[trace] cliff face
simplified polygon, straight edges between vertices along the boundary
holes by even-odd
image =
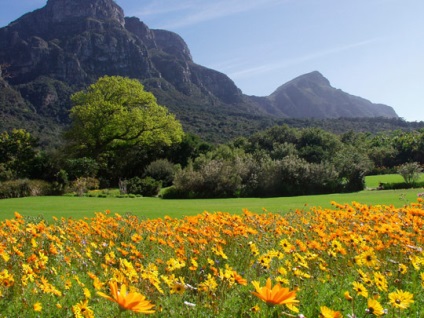
[[[330,90],[322,89],[319,94],[320,106],[308,103],[319,99],[310,95],[309,88],[285,84],[269,97],[244,96],[231,79],[224,74],[204,67],[193,62],[189,49],[183,39],[173,32],[151,29],[136,17],[124,17],[124,11],[112,0],[49,0],[45,7],[26,14],[0,30],[0,65],[7,65],[9,88],[16,92],[34,113],[53,119],[60,126],[68,121],[69,97],[73,92],[82,89],[104,75],[118,75],[138,79],[157,97],[159,102],[173,111],[186,127],[196,133],[201,133],[208,129],[216,130],[226,126],[230,129],[234,122],[245,122],[272,116],[286,117],[397,116],[394,112],[387,111],[388,106],[369,104],[354,108],[347,104],[335,105],[334,102],[343,102],[342,91],[336,98],[326,98],[336,94]],[[196,120],[197,117],[208,118],[209,129],[203,120]],[[14,106],[3,101],[2,109]],[[339,112],[339,109],[350,109],[349,112]],[[352,97],[351,104],[356,102]]]

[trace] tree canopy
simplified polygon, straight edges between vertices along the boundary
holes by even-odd
[[[15,129],[10,132],[5,131],[0,134],[0,181],[25,177],[29,175],[32,166],[36,157],[36,153],[35,148],[37,144],[36,139],[31,136],[30,133],[22,129]]]
[[[138,80],[115,76],[104,76],[85,90],[77,92],[70,97],[73,105],[70,111],[71,126],[66,135],[80,153],[93,158],[97,158],[106,151],[116,151],[120,149],[137,145],[144,145],[148,146],[161,144],[166,145],[181,141],[184,133],[181,124],[167,108],[158,104],[153,94],[145,91],[143,86]]]

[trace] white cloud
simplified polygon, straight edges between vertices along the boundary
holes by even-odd
[[[368,45],[378,41],[382,41],[382,38],[376,38],[374,39],[366,40],[345,45],[331,48],[304,55],[299,57],[288,59],[282,61],[272,62],[257,66],[251,68],[233,72],[228,74],[232,79],[241,79],[250,77],[256,75],[261,74],[278,69],[282,69],[296,65],[304,63],[308,61],[335,54],[352,49]]]
[[[169,20],[161,25],[160,28],[169,29],[176,29],[193,25],[227,16],[258,9],[265,6],[271,6],[280,4],[288,0],[217,0],[213,1],[199,0],[172,1],[168,0],[155,0],[147,4],[143,4],[142,8],[133,14],[142,17],[153,16],[157,17],[171,13],[178,13],[178,18]]]

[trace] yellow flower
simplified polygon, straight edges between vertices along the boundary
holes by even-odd
[[[260,309],[259,305],[256,304],[255,306],[250,309],[251,311],[255,313],[260,311]]]
[[[349,301],[352,301],[353,299],[354,298],[350,295],[349,291],[346,291],[344,294],[345,299]]]
[[[37,312],[40,312],[42,310],[42,306],[40,302],[38,302],[33,305],[33,310]]]
[[[296,300],[296,291],[291,291],[287,288],[281,287],[281,285],[277,283],[273,288],[271,285],[271,280],[269,277],[266,282],[266,286],[262,287],[259,286],[259,282],[255,281],[252,282],[257,292],[250,292],[256,296],[269,305],[279,305],[284,304],[289,305],[293,305],[297,304],[300,300]]]
[[[198,266],[198,264],[196,260],[194,259],[190,259],[191,264],[192,265],[188,268],[193,271],[197,270]]]
[[[84,288],[83,290],[84,296],[88,299],[92,298],[91,297],[91,293],[89,289],[88,288]]]
[[[378,264],[378,260],[375,254],[373,249],[372,248],[364,252],[359,256],[361,264],[365,265],[369,267],[376,267]]]
[[[383,291],[387,291],[388,285],[387,281],[384,275],[379,272],[374,272],[374,280],[376,285],[379,290]]]
[[[255,243],[251,242],[248,243],[251,251],[252,255],[256,256],[259,255],[259,249],[257,247]]]
[[[389,301],[392,306],[396,308],[403,309],[404,309],[408,308],[410,304],[414,302],[413,299],[413,294],[410,293],[406,291],[400,290],[396,290],[396,291],[389,294]]]
[[[208,274],[207,279],[204,281],[198,284],[198,289],[207,293],[211,293],[215,291],[217,289],[218,285],[216,281],[213,276],[210,275],[212,274]]]
[[[119,290],[116,282],[112,282],[108,285],[110,286],[111,296],[101,292],[97,292],[97,294],[109,300],[117,303],[122,309],[134,311],[135,312],[149,314],[155,311],[151,309],[155,306],[149,302],[144,296],[137,292],[127,292],[127,286],[124,284],[121,285],[121,289]]]
[[[399,264],[399,271],[402,275],[406,274],[408,269],[406,265],[402,264]]]
[[[178,269],[183,268],[185,266],[185,262],[181,260],[173,258],[171,258],[165,263],[167,263],[167,267],[166,270],[170,272],[171,272]]]
[[[73,311],[75,317],[80,318],[94,318],[94,313],[88,305],[88,301],[87,299],[85,300],[80,302],[72,307],[72,311]]]
[[[382,306],[376,299],[372,298],[369,298],[367,302],[367,307],[366,312],[375,316],[381,316],[385,314],[385,312]]]
[[[184,294],[185,290],[185,286],[181,283],[176,281],[172,284],[170,293],[173,294],[180,294],[180,295]]]
[[[279,244],[280,244],[280,245],[286,253],[290,253],[294,251],[295,249],[295,247],[286,239],[282,239],[284,240],[281,240]]]
[[[356,282],[353,282],[353,288],[357,293],[357,294],[366,298],[368,297],[368,292],[364,285],[360,283]]]
[[[321,318],[341,318],[344,316],[338,311],[334,311],[331,309],[325,306],[321,306],[320,309],[321,312],[320,315]]]

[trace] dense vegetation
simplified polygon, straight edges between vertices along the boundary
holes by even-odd
[[[344,120],[334,120],[333,130],[320,127],[296,127],[282,124],[220,144],[207,143],[197,136],[189,133],[184,134],[181,125],[165,107],[158,105],[154,96],[146,91],[138,81],[120,77],[109,77],[105,76],[86,89],[72,95],[71,123],[58,147],[41,149],[36,139],[28,132],[22,129],[4,131],[0,136],[0,197],[11,197],[41,194],[60,194],[71,191],[81,195],[90,189],[113,187],[119,187],[122,193],[130,193],[148,196],[157,195],[161,187],[170,187],[163,193],[163,198],[249,197],[283,196],[358,191],[364,189],[364,175],[399,172],[403,175],[407,186],[413,186],[416,182],[424,162],[424,128],[396,130],[375,133],[350,130],[342,133],[337,132],[341,126],[348,126]],[[369,122],[380,122],[375,119],[368,119]]]
[[[198,157],[185,168],[177,173],[174,180],[175,187],[164,196],[210,197],[253,196],[279,196],[354,191],[362,190],[364,186],[364,176],[373,173],[395,172],[406,163],[413,168],[410,172],[414,171],[419,172],[424,159],[424,129],[408,133],[399,131],[375,135],[351,132],[340,135],[336,135],[317,128],[294,129],[284,125],[277,126],[247,138],[239,138],[225,145],[221,145]]]
[[[363,177],[368,174],[401,172],[398,167],[412,166],[419,173],[424,157],[424,129],[409,132],[395,131],[388,133],[372,134],[351,132],[337,135],[318,128],[295,129],[283,124],[245,138],[241,137],[227,144],[211,145],[192,135],[186,134],[180,143],[158,147],[136,146],[107,152],[107,160],[100,160],[93,156],[79,156],[68,148],[52,152],[40,151],[30,134],[22,130],[2,133],[0,143],[1,158],[0,173],[3,188],[15,187],[14,193],[21,191],[43,193],[44,189],[56,193],[72,190],[81,194],[91,188],[115,186],[121,185],[122,191],[150,195],[157,194],[160,186],[167,187],[173,184],[165,193],[164,197],[229,197],[252,196],[277,196],[355,191],[364,189]],[[30,181],[12,181],[18,179],[39,179],[49,183],[50,187],[38,181],[31,189]],[[2,197],[17,196],[3,191]]]

